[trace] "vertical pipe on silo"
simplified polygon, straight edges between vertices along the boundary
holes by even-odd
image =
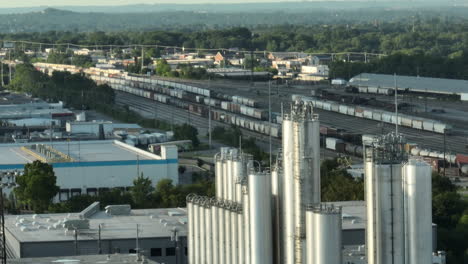
[[[244,240],[245,241],[244,246],[245,262],[246,264],[250,264],[251,262],[251,255],[250,234],[250,216],[249,195],[249,188],[247,185],[247,180],[243,182],[243,205],[242,203],[243,209],[243,218]]]
[[[287,264],[294,264],[294,175],[293,177],[294,169],[294,141],[293,128],[291,116],[285,115],[283,117],[282,131],[283,133],[282,143],[283,157],[283,177],[282,184],[283,192],[282,207],[282,214],[283,236],[282,234],[283,244],[282,246],[284,254],[282,263]]]
[[[341,208],[323,205],[317,205],[306,211],[306,237],[307,241],[305,249],[307,253],[306,264],[342,264],[342,225]]]
[[[216,198],[212,198],[211,201],[211,214],[212,234],[212,253],[213,251],[212,257],[213,263],[220,263],[219,260],[220,241],[219,240],[219,225],[220,221],[219,217],[218,208],[217,206],[218,202]]]
[[[431,263],[432,259],[432,206],[431,202],[432,198],[432,179],[431,175],[432,173],[430,165],[420,160],[411,159],[404,167],[404,186],[406,230],[405,229],[406,264]]]
[[[266,173],[251,173],[248,181],[249,189],[250,231],[251,263],[254,264],[272,264],[272,250],[273,243],[272,245],[271,206],[271,188],[270,175]]]

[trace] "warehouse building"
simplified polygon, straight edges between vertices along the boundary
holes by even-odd
[[[99,121],[95,120],[90,122],[82,121],[70,121],[66,123],[66,131],[72,134],[87,133],[96,135],[99,135],[100,126],[102,126],[105,135],[111,135],[116,130],[121,130],[138,132],[142,129],[140,125],[134,124],[118,123],[114,123],[110,121]]]
[[[161,263],[177,263],[186,263],[186,229],[187,221],[186,210],[178,208],[164,209],[146,209],[132,210],[129,205],[109,205],[101,212],[99,202],[95,202],[80,213],[62,214],[21,215],[17,216],[9,215],[5,216],[5,227],[7,250],[8,257],[12,259],[25,258],[41,258],[45,257],[52,258],[60,257],[70,259],[66,256],[109,254],[134,254]],[[99,259],[99,256],[94,256],[93,259]],[[11,262],[15,263],[29,263],[27,262]],[[107,262],[93,262],[97,263],[109,263]],[[136,260],[136,255],[131,259]]]
[[[438,95],[458,95],[462,101],[468,101],[468,80],[462,80],[435,78],[412,76],[401,76],[396,76],[396,80],[398,91],[407,91],[415,93],[426,93]],[[349,84],[352,86],[358,87],[360,93],[368,93],[391,94],[393,93],[395,86],[395,75],[378,74],[362,73],[350,79]]]
[[[160,156],[128,145],[119,141],[107,140],[103,141],[62,142],[7,144],[0,145],[0,171],[8,171],[23,170],[25,164],[38,160],[53,164],[54,170],[57,177],[57,184],[61,190],[54,201],[64,201],[75,195],[85,194],[94,195],[101,191],[105,191],[111,188],[117,188],[126,189],[133,186],[133,179],[142,174],[155,184],[162,179],[171,179],[174,184],[178,184],[178,157],[177,146],[162,146]]]

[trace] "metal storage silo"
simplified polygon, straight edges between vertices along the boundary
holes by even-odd
[[[279,182],[281,178],[280,176],[282,172],[279,164],[280,164],[281,160],[279,159],[272,169],[271,177],[272,187],[272,213],[273,219],[272,217],[273,233],[273,250],[274,254],[273,259],[274,263],[279,264],[281,263],[282,249],[281,236],[282,232],[281,219],[281,208],[280,203],[282,197],[280,193],[282,184]]]
[[[405,228],[406,254],[405,264],[432,263],[432,176],[431,166],[425,162],[411,158],[408,163],[404,166],[404,176],[405,220],[406,225]]]
[[[187,205],[188,225],[188,234],[187,238],[188,250],[188,260],[190,264],[195,263],[194,256],[194,240],[195,242],[194,235],[194,225],[195,221],[194,210],[193,198],[196,196],[193,194],[189,194],[186,199]]]
[[[233,166],[233,162],[231,154],[229,154],[229,156],[227,160],[226,159],[227,173],[226,180],[227,190],[227,194],[226,199],[230,201],[233,201],[234,195],[233,197],[234,183]]]
[[[282,132],[283,134],[282,139],[283,161],[283,175],[282,186],[283,190],[282,208],[282,223],[283,227],[282,242],[283,254],[282,259],[284,264],[294,264],[294,188],[294,147],[293,124],[290,115],[283,115]]]
[[[307,242],[306,244],[307,258],[306,264],[342,264],[342,225],[341,208],[327,205],[316,205],[309,208],[306,212],[306,236]]]
[[[215,175],[216,181],[215,180],[216,187],[215,185],[216,194],[216,198],[219,199],[223,199],[223,174],[223,166],[222,157],[219,152],[218,154],[215,155]]]
[[[199,224],[200,220],[199,207],[199,197],[195,197],[193,201],[194,222],[193,224],[194,236],[194,244],[193,242],[194,249],[193,254],[194,264],[200,264],[200,256],[201,252],[200,241],[200,228]]]
[[[401,136],[392,133],[378,138],[366,150],[366,195],[368,208],[366,240],[367,242],[367,256],[369,264],[383,264],[404,263],[405,252],[404,227],[402,165],[407,159],[404,147],[404,141]],[[367,164],[369,161],[371,165]]]
[[[224,263],[228,264],[232,263],[232,235],[231,226],[232,228],[231,221],[231,216],[230,207],[231,201],[225,201],[224,206],[224,219],[223,224],[225,225],[224,229],[225,231],[224,235],[225,239],[225,261]]]
[[[233,264],[237,264],[238,262],[238,233],[239,233],[237,220],[238,220],[237,214],[238,210],[237,207],[238,207],[237,203],[232,203],[231,206],[230,210],[231,226],[231,253],[232,259],[231,263]]]
[[[273,243],[272,245],[271,204],[271,190],[270,175],[266,173],[253,173],[249,175],[248,183],[249,187],[250,227],[250,232],[251,264],[272,264],[272,256],[273,254],[272,249]]]
[[[218,213],[218,227],[219,233],[218,231],[219,247],[219,263],[225,263],[226,257],[226,248],[225,227],[225,215],[224,202],[221,200],[219,200],[217,209]]]
[[[206,208],[207,198],[205,197],[201,197],[200,200],[198,208],[199,212],[198,217],[199,215],[199,222],[198,220],[199,227],[198,232],[199,230],[199,237],[198,246],[200,249],[200,263],[206,263],[207,248],[206,244],[207,240],[206,237],[207,235],[205,223],[206,222],[205,217],[206,219],[205,206]]]
[[[213,264],[213,250],[212,243],[213,245],[212,239],[213,235],[212,222],[212,218],[211,211],[212,213],[211,206],[211,199],[207,198],[204,205],[205,207],[205,230],[204,228],[205,234],[205,244],[204,242],[206,252],[205,259],[207,264]]]
[[[219,224],[220,222],[218,208],[218,201],[216,198],[212,198],[211,201],[211,210],[212,238],[212,257],[213,263],[220,263],[219,260],[220,241],[219,238]]]
[[[227,161],[226,157],[225,157],[222,162],[223,170],[223,178],[222,182],[223,186],[222,185],[223,191],[223,195],[222,199],[224,200],[228,200],[228,168]]]
[[[245,242],[244,233],[245,235],[244,226],[244,219],[242,206],[241,204],[239,210],[237,213],[238,234],[238,254],[239,262],[237,262],[242,264],[245,263]]]

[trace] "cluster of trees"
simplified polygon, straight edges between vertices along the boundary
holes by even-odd
[[[414,54],[407,54],[399,53],[387,56],[380,59],[373,60],[367,63],[361,62],[353,62],[335,61],[330,66],[330,76],[333,78],[343,78],[348,79],[356,75],[364,72],[369,73],[397,74],[402,75],[445,78],[456,79],[468,79],[468,49],[466,50],[461,50],[449,56],[442,56],[430,55],[422,53]]]
[[[466,238],[468,237],[468,201],[463,199],[459,193],[457,193],[457,188],[449,179],[438,174],[434,174],[432,178],[432,191],[433,196],[432,200],[433,210],[433,222],[438,225],[438,232],[437,236],[438,240],[438,248],[447,251],[447,263],[467,263],[468,259],[468,246]]]
[[[253,28],[239,27],[216,29],[169,30],[105,32],[100,31],[88,33],[82,33],[74,31],[53,31],[40,33],[0,34],[0,38],[4,40],[23,40],[47,43],[70,43],[100,48],[103,45],[127,45],[134,44],[184,47],[195,52],[201,49],[238,48],[245,51],[255,50],[282,51],[300,51],[314,53],[349,52],[362,52],[391,54],[399,52],[405,54],[424,54],[436,56],[457,56],[460,51],[465,50],[468,45],[468,35],[465,21],[446,19],[437,19],[426,20],[416,15],[411,21],[376,23],[363,22],[346,24],[336,23],[321,25],[292,24],[271,26],[259,25]],[[145,57],[158,57],[167,51],[174,51],[173,48],[154,47],[145,49]],[[36,50],[40,48],[44,49],[48,45],[17,44],[16,48],[20,50],[27,49]],[[141,50],[137,49],[131,54],[122,54],[121,50],[113,49],[114,56],[125,56],[129,58],[141,55]],[[52,47],[65,49],[68,45]]]
[[[360,201],[364,200],[364,181],[361,179],[354,179],[339,162],[338,159],[326,159],[321,164],[321,197],[322,201],[326,202],[339,201]]]
[[[159,59],[156,63],[156,71],[157,75],[165,77],[178,77],[188,79],[207,79],[209,75],[208,74],[205,68],[195,67],[188,65],[179,65],[177,69],[173,71],[167,61],[163,59]]]

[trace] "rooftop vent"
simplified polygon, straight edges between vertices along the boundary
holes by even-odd
[[[185,214],[181,212],[175,211],[168,211],[168,215],[171,216],[184,216]]]
[[[80,219],[85,219],[89,218],[93,215],[99,211],[100,207],[100,203],[98,202],[94,202],[82,211],[81,211],[79,215]]]
[[[130,215],[131,210],[131,206],[127,204],[123,205],[109,205],[105,207],[106,213],[106,214],[111,215]]]

